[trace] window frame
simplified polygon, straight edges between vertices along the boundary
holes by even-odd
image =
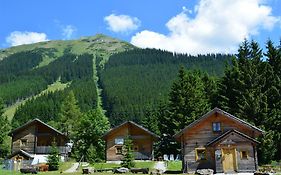
[[[20,146],[22,147],[23,146],[27,146],[28,142],[28,139],[20,139]]]
[[[216,133],[218,132],[222,132],[222,123],[220,122],[212,122],[212,131]],[[217,130],[217,129],[219,125],[219,130]]]
[[[137,145],[133,145],[133,152],[139,152],[139,146]]]
[[[207,160],[207,154],[206,150],[207,152],[206,148],[195,148],[195,159],[196,161],[200,161]],[[205,157],[204,155],[205,158],[203,160],[200,156],[200,159],[199,156],[198,151],[206,151],[204,153]]]
[[[122,155],[123,153],[123,146],[115,146],[116,151],[116,155]]]
[[[248,160],[249,158],[249,151],[247,150],[241,150],[240,152],[240,156],[241,160]],[[246,157],[244,157],[243,152],[246,154]]]
[[[124,138],[122,137],[116,137],[114,140],[114,144],[117,145],[124,145]],[[121,139],[123,141],[120,142]],[[119,143],[118,141],[119,140]]]

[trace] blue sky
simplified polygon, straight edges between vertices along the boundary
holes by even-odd
[[[108,0],[104,1],[98,0],[47,0],[43,1],[33,0],[2,0],[0,6],[0,19],[1,23],[0,32],[0,48],[4,48],[17,45],[37,42],[47,40],[70,39],[76,39],[82,36],[89,36],[101,33],[127,41],[137,46],[142,47],[159,48],[172,51],[190,53],[192,54],[214,52],[235,52],[239,43],[245,38],[254,39],[263,44],[268,38],[272,38],[277,44],[281,36],[281,11],[279,10],[281,6],[281,0]]]

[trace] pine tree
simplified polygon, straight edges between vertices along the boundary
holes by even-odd
[[[51,171],[55,171],[59,169],[59,165],[60,159],[59,151],[57,147],[55,142],[52,143],[52,144],[50,153],[47,158],[47,163],[49,166],[49,170]]]
[[[61,131],[66,133],[68,136],[72,137],[73,130],[77,124],[79,120],[82,115],[79,108],[78,103],[73,92],[74,91],[70,91],[64,100],[62,104],[60,114],[59,113],[60,119]]]
[[[278,149],[277,150],[275,157],[276,160],[281,160],[281,134],[280,132],[281,124],[281,73],[280,68],[281,70],[281,55],[280,48],[274,46],[273,42],[269,39],[266,45],[267,51],[264,55],[267,57],[267,61],[269,65],[267,68],[266,77],[268,106],[268,112],[269,110],[267,117],[264,122],[264,127],[265,125],[266,130],[272,130],[273,136],[272,136],[275,143],[274,147]]]
[[[135,167],[134,156],[132,148],[133,144],[132,145],[132,140],[130,138],[126,138],[124,142],[123,151],[123,158],[121,164],[122,167],[125,167],[130,169],[131,168]]]
[[[147,109],[143,118],[141,122],[144,127],[153,132],[156,134],[160,134],[159,127],[159,122],[157,112],[157,110]]]
[[[218,100],[219,102],[219,106],[229,112],[243,119],[253,123],[258,126],[262,125],[267,113],[267,98],[265,90],[266,83],[265,76],[265,67],[262,61],[262,52],[257,43],[253,41],[250,44],[246,39],[240,46],[238,51],[237,58],[234,58],[232,62],[232,67],[227,68],[220,84],[219,96]]]
[[[178,74],[178,79],[172,86],[171,90],[169,94],[169,101],[167,107],[167,112],[163,119],[164,120],[169,121],[170,124],[167,127],[169,128],[164,128],[164,133],[171,136],[182,129],[202,115],[210,109],[210,104],[205,93],[205,89],[204,84],[201,73],[197,71],[190,72],[186,72],[183,67],[181,67]]]
[[[10,127],[8,119],[4,114],[4,103],[1,97],[0,100],[0,132],[0,157],[3,158],[8,155],[10,147],[8,146],[6,141],[8,140],[8,132],[10,131]]]

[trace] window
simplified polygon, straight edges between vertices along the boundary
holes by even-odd
[[[116,154],[119,155],[121,154],[122,156],[122,146],[116,146]]]
[[[124,143],[124,138],[115,138],[115,144],[118,145],[123,145]]]
[[[221,123],[219,122],[215,122],[211,124],[213,125],[212,128],[215,133],[216,132],[220,132],[221,130]]]
[[[21,147],[22,146],[26,146],[27,144],[27,139],[21,139],[20,142]]]
[[[206,160],[206,149],[204,148],[197,148],[195,149],[196,157],[196,161],[201,160]]]
[[[240,152],[241,156],[241,159],[248,159],[248,151],[244,151],[246,150]]]
[[[139,148],[136,144],[133,148],[134,151],[137,152],[139,151]]]

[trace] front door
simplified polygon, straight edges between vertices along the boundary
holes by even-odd
[[[236,152],[234,148],[224,148],[223,147],[222,152],[223,168],[224,172],[234,172],[236,169]]]

